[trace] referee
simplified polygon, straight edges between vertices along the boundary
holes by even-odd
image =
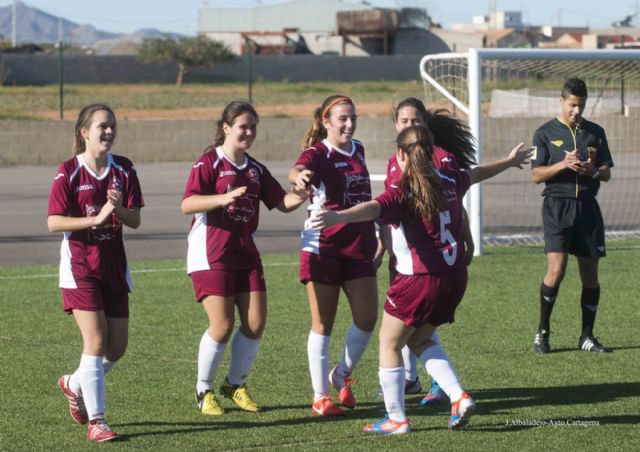
[[[582,116],[588,96],[586,84],[580,78],[570,78],[563,84],[560,101],[561,111],[559,116],[543,124],[534,134],[533,143],[536,148],[531,164],[533,181],[538,184],[544,182],[546,186],[542,194],[544,198],[542,210],[547,270],[540,288],[540,321],[534,341],[534,350],[539,353],[549,353],[550,318],[567,265],[569,252],[577,257],[582,287],[581,299],[582,321],[582,331],[578,344],[580,350],[595,352],[608,352],[613,351],[600,343],[592,334],[600,296],[598,273],[599,257],[605,257],[604,223],[596,198],[601,182],[610,181],[613,164],[604,129],[595,123],[585,120]]]

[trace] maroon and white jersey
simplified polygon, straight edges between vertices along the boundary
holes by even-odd
[[[452,154],[438,146],[434,146],[432,158],[433,167],[437,169],[447,169],[458,170],[460,169],[458,159]],[[384,183],[385,189],[393,185],[398,186],[399,183],[402,176],[402,171],[397,162],[396,154],[395,153],[388,158],[386,177]]]
[[[369,175],[365,162],[364,146],[358,141],[352,140],[351,152],[346,152],[331,145],[326,139],[303,151],[295,165],[302,165],[315,173],[311,179],[314,190],[308,207],[309,217],[305,222],[302,237],[301,249],[308,252],[357,259],[373,259],[377,244],[373,221],[337,225],[325,228],[320,231],[311,229],[310,218],[321,210],[343,210],[358,204],[371,200],[371,187]]]
[[[188,239],[187,269],[189,274],[195,271],[214,269],[242,269],[251,268],[260,261],[260,256],[252,237],[258,226],[260,200],[271,210],[283,201],[286,194],[282,187],[272,176],[265,166],[246,154],[243,163],[238,166],[227,158],[219,147],[204,154],[192,168],[186,186],[183,199],[196,195],[214,195],[223,194],[240,187],[247,187],[246,192],[226,207],[195,214],[192,223]]]
[[[446,272],[465,265],[463,247],[458,246],[463,240],[462,199],[470,185],[469,176],[464,171],[445,170],[435,170],[440,178],[446,194],[447,210],[439,212],[437,217],[428,222],[423,218],[415,218],[407,208],[405,195],[396,187],[389,187],[376,200],[381,206],[380,222],[391,226],[393,252],[397,260],[396,269],[400,274],[409,275]]]
[[[140,208],[145,206],[136,172],[131,161],[124,157],[109,153],[107,167],[101,175],[96,174],[85,162],[82,153],[63,163],[59,168],[51,188],[48,207],[48,216],[57,215],[72,217],[96,217],[107,200],[107,190],[116,189],[122,191],[122,203],[125,208]],[[132,286],[123,241],[122,224],[114,214],[101,225],[84,230],[64,233],[61,247],[60,274],[60,288],[84,288],[92,286],[91,282],[100,281],[110,285],[117,291],[132,291]]]

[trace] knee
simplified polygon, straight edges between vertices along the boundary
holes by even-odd
[[[562,268],[549,268],[545,277],[544,282],[548,287],[558,287],[564,278],[565,274],[565,270]]]
[[[220,322],[215,325],[211,325],[208,330],[209,336],[215,341],[222,344],[226,344],[229,340],[232,334],[234,326],[232,322]]]
[[[261,320],[259,321],[249,322],[246,324],[241,325],[240,329],[245,336],[250,339],[256,340],[261,338],[265,328],[266,324],[266,320]]]
[[[115,345],[115,346],[110,344],[107,348],[104,355],[107,360],[114,363],[123,357],[126,351],[127,343],[126,343]]]
[[[331,324],[327,322],[317,321],[312,324],[312,326],[311,330],[315,333],[319,335],[326,336],[331,336],[333,327],[333,323],[331,323]]]
[[[83,353],[92,356],[104,356],[107,351],[107,343],[105,335],[99,332],[98,332],[84,339]]]
[[[365,315],[361,315],[356,318],[354,317],[353,321],[356,326],[360,329],[367,332],[372,332],[375,328],[377,320],[377,312],[369,312]]]

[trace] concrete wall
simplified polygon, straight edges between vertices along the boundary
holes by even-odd
[[[302,82],[311,81],[358,81],[381,80],[420,80],[418,67],[421,55],[374,56],[366,57],[349,57],[304,55],[266,56],[255,55],[253,59],[253,80]],[[63,66],[65,83],[174,83],[177,75],[177,68],[174,64],[156,65],[145,65],[139,62],[135,56],[104,56],[74,55],[65,57]],[[4,69],[4,74],[0,74],[0,80],[5,79],[4,84],[17,86],[55,84],[59,83],[59,68],[57,55],[46,54],[24,55],[0,55],[0,68]],[[213,83],[218,82],[244,82],[248,80],[249,63],[246,56],[238,58],[235,62],[218,65],[212,68],[195,68],[185,78],[185,82]]]
[[[194,161],[213,140],[213,121],[193,121],[119,121],[118,137],[113,151],[127,156],[137,163],[149,162]],[[73,121],[36,121],[6,120],[0,122],[0,166],[56,164],[70,158],[73,129]],[[300,142],[310,123],[310,119],[272,118],[262,118],[258,130],[258,136],[250,154],[259,160],[295,160],[300,152]],[[483,118],[484,155],[487,160],[503,156],[518,142],[530,143],[534,131],[549,118]],[[368,159],[386,159],[392,151],[395,132],[388,118],[360,118],[356,137],[366,145]],[[627,153],[637,152],[639,111],[634,109],[631,115],[625,118],[615,117],[597,120],[608,132],[609,145],[614,154]]]
[[[113,151],[127,156],[137,163],[149,162],[194,161],[213,140],[214,130],[214,121],[118,121],[118,136]],[[0,166],[57,164],[71,157],[71,147],[74,123],[70,121],[35,121],[8,120],[0,122]],[[259,125],[257,138],[250,153],[259,160],[295,160],[300,152],[300,142],[310,123],[310,119],[262,118]],[[365,143],[369,158],[385,159],[393,148],[392,142],[395,137],[390,120],[385,118],[361,118],[358,127],[358,137]]]

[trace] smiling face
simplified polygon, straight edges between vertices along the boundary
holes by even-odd
[[[323,119],[323,124],[327,131],[327,140],[333,145],[342,149],[348,149],[356,129],[357,116],[354,105],[345,102],[339,103],[332,107],[326,118]]]
[[[420,113],[415,107],[411,106],[401,107],[397,112],[397,117],[395,123],[394,123],[396,130],[398,133],[409,127],[413,125],[424,125],[424,119]]]
[[[231,124],[223,124],[223,130],[225,134],[224,147],[234,151],[240,150],[247,151],[251,146],[257,135],[257,119],[251,112],[244,112],[236,117]]]
[[[92,114],[90,126],[81,129],[81,133],[85,143],[85,150],[95,156],[106,153],[111,149],[116,137],[116,121],[114,115],[110,112],[106,110],[97,110]]]
[[[573,127],[580,122],[584,110],[586,105],[587,97],[578,97],[572,94],[567,97],[561,97],[560,101],[562,109],[561,118],[563,122]]]

